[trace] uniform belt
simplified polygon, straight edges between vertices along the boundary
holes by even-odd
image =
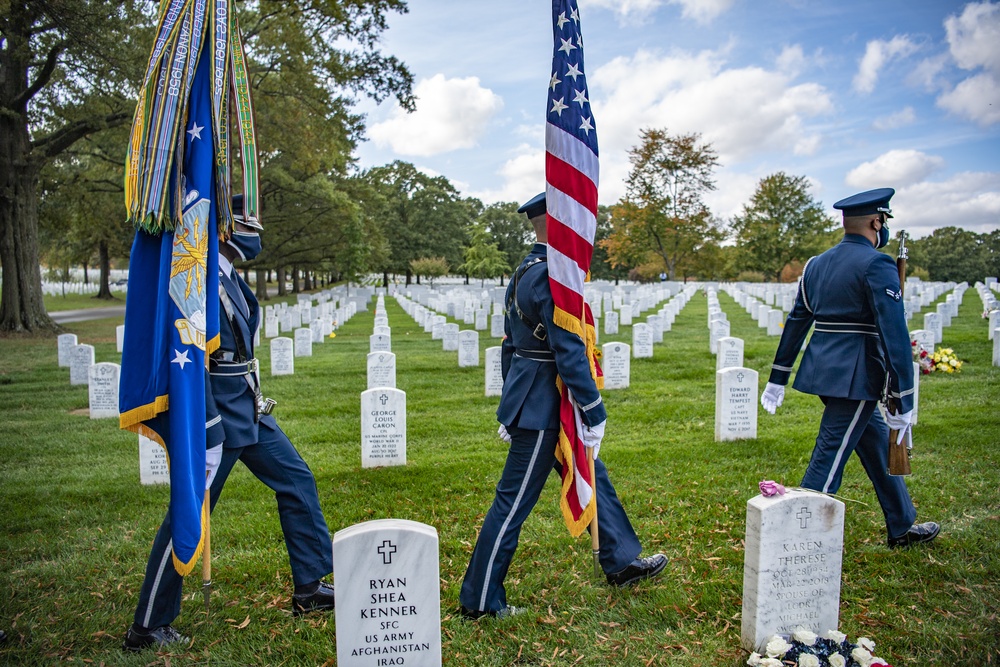
[[[258,360],[254,358],[246,362],[235,362],[210,359],[210,363],[209,374],[215,376],[232,376],[255,375],[258,370]]]
[[[537,361],[550,362],[554,362],[554,355],[551,350],[523,349],[515,349],[514,355],[517,356]]]
[[[870,323],[838,322],[822,322],[817,320],[815,323],[815,331],[826,333],[844,333],[848,334],[879,335],[875,325]]]

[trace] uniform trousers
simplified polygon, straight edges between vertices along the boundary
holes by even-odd
[[[496,492],[494,501],[485,518],[461,588],[460,603],[470,610],[499,612],[508,607],[503,582],[517,546],[521,527],[534,507],[551,471],[562,469],[555,456],[559,429],[527,430],[513,427],[506,427],[511,439],[509,452]],[[628,566],[641,552],[641,545],[618,498],[602,460],[596,459],[595,466],[601,566],[606,573],[618,572]]]
[[[857,400],[828,397],[820,397],[825,406],[815,447],[801,486],[826,493],[836,493],[841,486],[844,467],[852,452],[856,452],[873,485],[884,515],[889,538],[903,536],[915,522],[916,513],[903,477],[888,475],[888,428],[877,408],[878,402],[874,400]]]
[[[210,488],[210,507],[214,509],[225,482],[238,459],[262,482],[275,492],[281,524],[295,585],[307,584],[318,580],[332,572],[332,544],[328,528],[320,508],[315,478],[308,466],[280,428],[271,428],[263,423],[259,424],[257,444],[235,448],[224,448],[221,464]],[[153,543],[134,619],[138,626],[153,628],[171,624],[180,612],[183,579],[174,568],[171,553],[170,515],[168,511]],[[213,541],[215,545],[224,544],[224,537]]]

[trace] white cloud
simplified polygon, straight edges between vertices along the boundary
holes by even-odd
[[[918,46],[905,35],[895,37],[888,41],[880,40],[875,40],[868,42],[865,53],[860,62],[858,71],[853,80],[853,86],[856,91],[864,93],[869,93],[873,91],[877,83],[880,70],[893,59],[905,57],[917,50]]]
[[[798,75],[806,61],[803,51],[800,45],[793,45],[785,47],[776,59],[775,64],[778,70],[793,77]]]
[[[640,129],[665,128],[672,134],[697,132],[714,147],[724,168],[761,152],[795,152],[809,154],[819,148],[820,136],[807,127],[806,119],[831,112],[833,105],[829,94],[823,86],[813,83],[795,84],[788,74],[752,66],[727,69],[724,59],[716,52],[662,54],[640,50],[633,57],[618,57],[592,73],[590,81],[602,157],[602,193],[614,185],[608,182],[608,166],[614,175],[622,172],[612,164],[617,160],[625,160],[629,149],[637,144]]]
[[[489,127],[489,122],[503,106],[503,100],[488,88],[481,87],[478,77],[446,79],[442,73],[418,82],[414,91],[417,98],[416,111],[408,114],[397,106],[388,120],[372,125],[368,133],[378,148],[389,147],[399,155],[416,156],[430,156],[476,146],[477,141]]]
[[[961,82],[953,90],[942,93],[937,99],[937,105],[959,116],[967,118],[983,126],[991,125],[1000,121],[1000,81],[990,73],[982,73],[968,78]]]
[[[878,118],[873,121],[873,128],[880,131],[886,131],[900,128],[914,123],[916,119],[916,114],[914,110],[910,105],[901,110],[892,114]]]
[[[916,150],[891,150],[870,161],[861,164],[849,172],[845,178],[845,183],[853,187],[862,188],[890,187],[901,188],[917,183],[944,166],[943,158],[926,154]]]
[[[681,5],[682,18],[690,19],[702,24],[707,24],[726,11],[734,4],[735,0],[591,0],[585,4],[597,5],[613,11],[623,20],[639,20],[649,15],[665,4]]]
[[[500,188],[481,191],[463,191],[463,195],[475,197],[487,204],[503,201],[523,202],[545,189],[545,152],[536,145],[522,144],[512,150],[513,156],[506,160],[499,170],[498,175],[502,184]]]
[[[892,200],[894,219],[890,224],[913,233],[914,237],[920,237],[932,233],[934,229],[946,226],[956,226],[978,233],[990,232],[1000,228],[1000,172],[967,172],[956,174],[943,182],[920,182],[899,190]]]
[[[972,70],[981,67],[1000,74],[1000,4],[984,2],[967,4],[960,16],[951,16],[945,20],[946,37],[949,44],[951,55],[961,69]]]
[[[971,71],[983,69],[960,82],[953,88],[942,92],[937,99],[937,105],[956,115],[986,126],[1000,122],[1000,47],[1000,4],[984,3],[969,3],[960,16],[950,16],[944,23],[951,56],[960,68]]]

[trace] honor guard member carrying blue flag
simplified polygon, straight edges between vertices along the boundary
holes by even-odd
[[[508,605],[503,583],[517,547],[521,527],[535,505],[550,473],[561,468],[555,456],[559,432],[560,392],[556,383],[557,374],[569,386],[581,408],[583,438],[594,448],[601,565],[611,586],[625,586],[661,573],[668,560],[662,553],[640,559],[641,545],[610,480],[604,462],[596,457],[608,415],[590,370],[582,339],[553,324],[554,305],[548,278],[545,192],[520,207],[532,222],[537,241],[510,281],[506,293],[505,337],[502,342],[501,365],[504,384],[497,414],[501,436],[511,444],[492,505],[484,520],[460,591],[460,613],[471,620],[484,616],[507,616],[517,611]]]
[[[785,323],[768,382],[761,398],[761,405],[773,415],[780,405],[796,358],[811,326],[815,327],[792,386],[801,392],[818,395],[825,406],[815,447],[801,486],[825,493],[836,493],[841,485],[844,467],[852,452],[856,452],[872,483],[885,517],[889,548],[931,541],[939,534],[940,526],[933,522],[915,524],[916,514],[903,477],[888,475],[889,427],[899,431],[899,441],[903,441],[910,427],[913,405],[913,362],[895,260],[877,250],[889,241],[887,219],[892,217],[889,202],[895,190],[883,188],[857,194],[833,204],[843,212],[844,238],[837,246],[806,262],[795,303]],[[892,397],[899,410],[883,419],[877,407],[879,400]]]
[[[209,450],[209,467],[218,466],[209,480],[210,505],[213,509],[236,462],[241,461],[261,481],[274,491],[295,587],[292,604],[293,615],[334,608],[334,587],[320,580],[332,571],[332,543],[320,506],[313,473],[270,414],[275,403],[261,394],[253,343],[261,310],[252,290],[234,269],[233,261],[254,259],[261,249],[258,220],[243,215],[243,195],[237,195],[231,200],[235,226],[231,237],[219,250],[218,293],[220,304],[220,345],[210,358],[206,416],[209,424],[220,424],[224,433],[223,445]],[[189,641],[170,626],[181,610],[182,578],[170,563],[170,517],[169,512],[156,537],[150,555],[134,621],[125,638],[124,649],[136,651],[151,645]]]

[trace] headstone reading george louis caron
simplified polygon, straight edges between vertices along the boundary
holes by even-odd
[[[800,627],[821,633],[838,628],[845,504],[824,494],[806,491],[789,490],[785,494],[768,497],[759,495],[749,500],[747,505],[741,641],[747,651],[758,651],[773,634],[790,634]]]
[[[341,667],[380,667],[386,665],[404,665],[408,667],[439,667],[441,663],[439,552],[437,530],[430,525],[399,519],[381,519],[354,525],[336,532],[333,539],[334,569],[337,577],[335,615],[337,642],[337,664]]]
[[[381,387],[368,390],[361,393],[361,451],[363,468],[402,465],[406,465],[406,393],[397,389]]]

